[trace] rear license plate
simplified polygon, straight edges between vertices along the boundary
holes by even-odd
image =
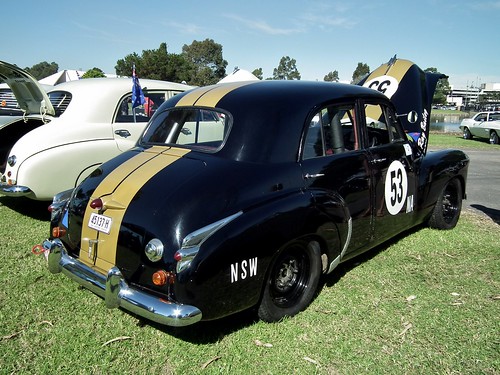
[[[112,218],[102,215],[94,213],[91,213],[91,215],[88,224],[89,227],[96,230],[104,233],[109,234],[112,224]]]

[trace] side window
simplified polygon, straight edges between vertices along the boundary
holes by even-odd
[[[364,113],[366,128],[366,137],[369,147],[375,147],[391,143],[391,142],[403,139],[402,135],[400,134],[398,130],[396,117],[390,108],[379,104],[365,104],[365,113]]]
[[[482,113],[478,115],[477,116],[475,120],[475,121],[482,122],[486,121],[487,119],[487,114]]]
[[[348,151],[357,149],[359,142],[354,120],[354,104],[348,105],[334,105],[324,108],[315,114],[309,124],[305,140],[303,158],[308,159],[342,153]]]
[[[145,92],[145,103],[139,107],[132,108],[132,95],[129,94],[122,98],[121,102],[119,104],[115,122],[121,123],[126,122],[147,122],[153,115],[157,109],[165,100],[165,93],[153,93]]]

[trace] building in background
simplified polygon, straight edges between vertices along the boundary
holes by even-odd
[[[468,85],[464,88],[458,88],[451,86],[450,94],[447,97],[447,104],[462,110],[498,110],[500,107],[500,83],[482,83],[479,88],[473,85]]]

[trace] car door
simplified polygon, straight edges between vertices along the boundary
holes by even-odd
[[[488,114],[486,113],[478,113],[473,119],[473,123],[469,130],[473,136],[481,137],[483,138],[488,136],[487,132],[484,131],[485,127],[488,116]]]
[[[333,222],[338,221],[339,205],[343,206],[346,218],[350,223],[352,234],[342,239],[343,255],[369,246],[372,235],[372,190],[371,175],[369,163],[370,155],[368,151],[359,147],[359,133],[356,125],[355,104],[353,103],[327,106],[316,113],[310,122],[305,136],[301,162],[305,187],[312,195],[317,208],[330,217]]]
[[[368,161],[371,173],[374,193],[373,231],[374,239],[378,243],[397,234],[410,226],[414,219],[414,204],[416,200],[416,180],[413,150],[391,107],[383,103],[371,102],[363,102],[359,111],[362,115],[360,123],[363,141],[363,147],[369,155]]]

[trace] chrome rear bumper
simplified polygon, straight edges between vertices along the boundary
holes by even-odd
[[[57,273],[61,272],[86,288],[103,298],[108,308],[115,308],[120,307],[142,317],[161,324],[178,327],[193,324],[201,320],[202,314],[200,310],[194,306],[184,305],[164,300],[140,290],[128,286],[121,273],[117,267],[111,268],[107,275],[100,274],[90,267],[69,255],[59,239],[45,240],[42,245],[48,257],[48,268],[51,273]]]

